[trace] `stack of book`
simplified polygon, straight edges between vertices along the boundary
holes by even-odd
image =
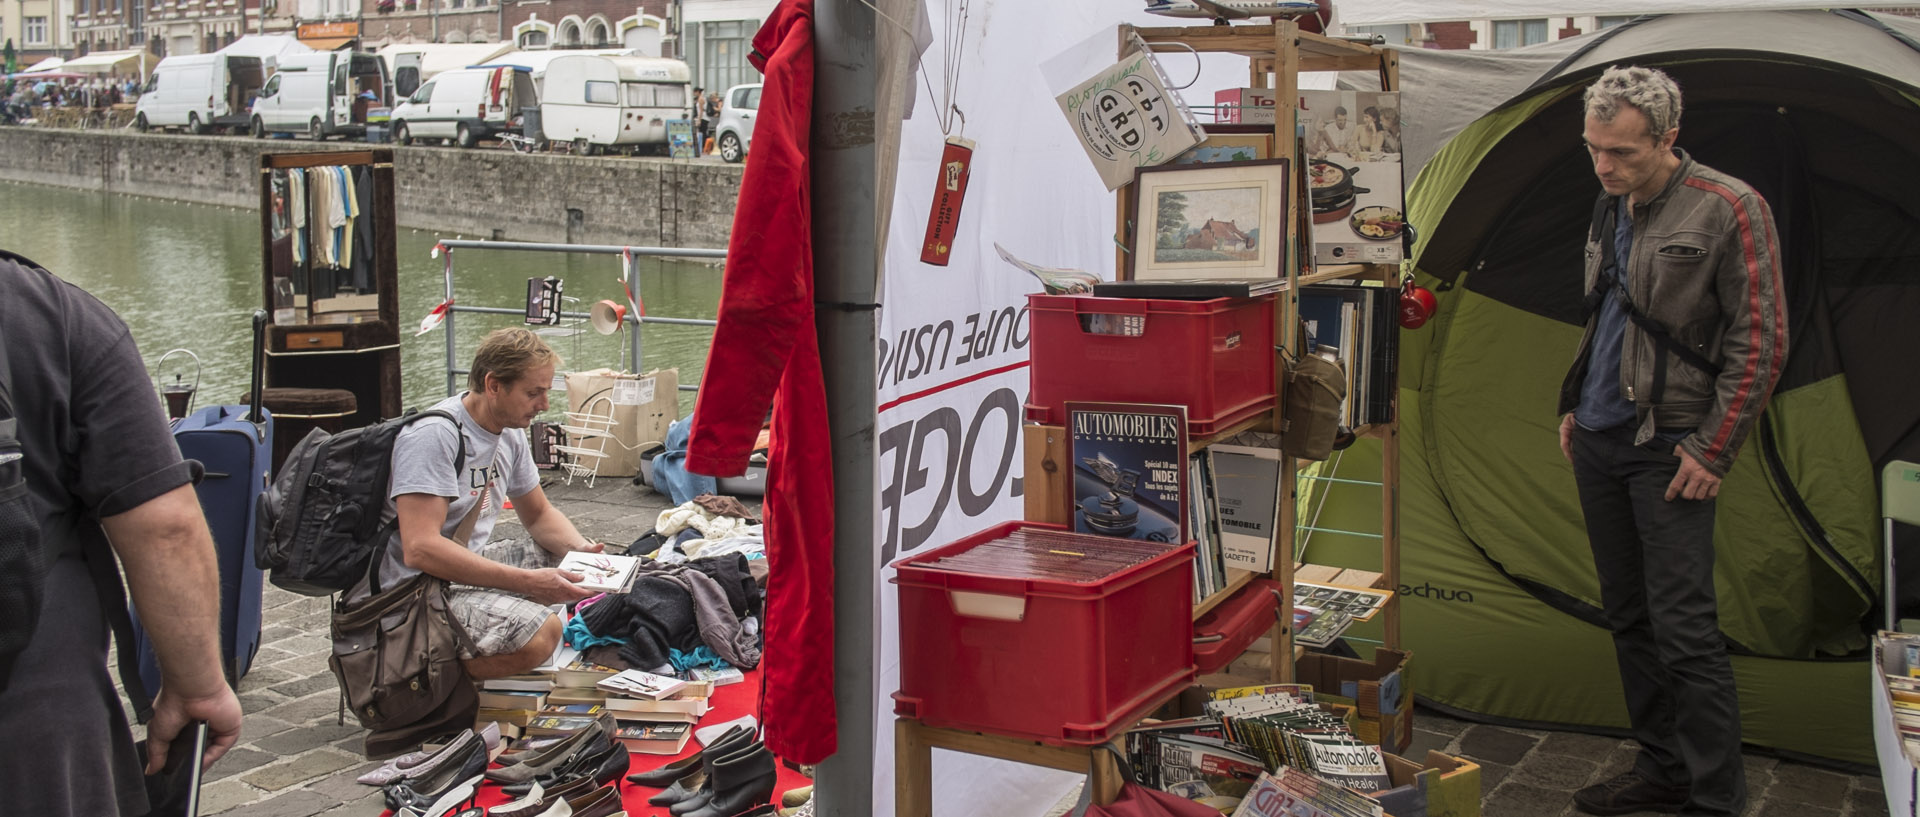
[[[608,676],[598,682],[598,688],[606,693],[605,706],[613,713],[617,725],[616,736],[630,752],[669,755],[680,753],[690,737],[694,726],[710,707],[705,684],[696,685],[683,679],[630,669]],[[691,696],[690,691],[703,693]]]
[[[1203,450],[1189,457],[1188,484],[1192,501],[1188,503],[1190,533],[1195,544],[1194,581],[1194,600],[1206,599],[1225,588],[1228,582],[1223,546],[1224,542],[1216,496],[1212,458]]]
[[[1890,696],[1891,712],[1905,753],[1915,764],[1920,764],[1920,635],[1887,631],[1881,631],[1878,636],[1876,648]]]
[[[1383,810],[1381,804],[1365,796],[1296,769],[1284,767],[1276,774],[1263,774],[1233,813],[1233,817],[1381,817]]]
[[[1381,747],[1362,742],[1353,734],[1349,723],[1342,717],[1323,708],[1313,701],[1311,688],[1301,685],[1275,685],[1216,691],[1205,709],[1222,723],[1226,738],[1248,746],[1273,770],[1287,765],[1362,793],[1383,791],[1391,787]]]
[[[1400,289],[1389,287],[1323,284],[1302,287],[1299,304],[1301,320],[1313,344],[1334,347],[1348,378],[1348,394],[1343,406],[1343,425],[1350,429],[1368,424],[1390,422],[1393,418],[1393,400],[1397,387],[1398,335],[1397,308]]]
[[[490,722],[498,722],[503,738],[520,738],[537,713],[548,705],[548,694],[553,688],[552,678],[544,675],[533,674],[482,681],[478,687],[479,707],[476,717],[476,729]]]

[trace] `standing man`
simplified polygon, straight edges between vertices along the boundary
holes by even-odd
[[[490,332],[476,352],[469,376],[470,389],[431,407],[451,413],[460,426],[438,419],[411,424],[395,438],[390,493],[397,515],[397,546],[389,548],[382,569],[382,585],[390,587],[420,571],[449,581],[449,607],[469,638],[460,656],[473,678],[488,679],[523,673],[549,659],[561,637],[562,624],[548,605],[576,601],[594,594],[575,584],[583,577],[554,567],[570,550],[601,551],[604,546],[587,541],[542,492],[525,430],[548,405],[547,395],[560,359],[541,338],[524,327]],[[504,498],[509,499],[530,540],[489,541]],[[464,472],[456,471],[457,456],[465,448]],[[460,542],[462,523],[469,534]]]
[[[1612,67],[1586,91],[1584,139],[1605,193],[1597,203],[1586,250],[1585,284],[1591,311],[1579,354],[1562,387],[1560,443],[1574,470],[1632,728],[1643,749],[1629,772],[1574,794],[1579,810],[1600,816],[1652,811],[1708,815],[1739,815],[1746,801],[1736,687],[1718,623],[1713,576],[1715,496],[1734,458],[1765,406],[1787,354],[1787,332],[1774,223],[1767,203],[1743,182],[1701,165],[1674,147],[1683,104],[1677,84],[1657,69]]]
[[[23,258],[0,251],[0,383],[0,454],[0,645],[0,730],[17,737],[0,751],[0,778],[8,813],[91,817],[146,814],[149,806],[131,732],[107,670],[109,604],[124,610],[114,555],[159,661],[162,679],[147,728],[150,773],[162,768],[171,742],[192,719],[209,723],[209,745],[204,757],[184,761],[210,764],[233,746],[240,732],[242,709],[225,680],[219,646],[221,594],[215,547],[192,485],[199,464],[183,460],[155,398],[143,362],[126,325],[99,300]]]
[[[704,155],[704,145],[709,125],[705,117],[705,110],[703,89],[699,87],[693,88],[690,109],[690,118],[694,125],[696,148],[696,155]]]

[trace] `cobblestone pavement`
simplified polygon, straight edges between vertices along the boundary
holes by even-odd
[[[355,783],[354,778],[374,765],[359,754],[364,733],[350,717],[343,726],[336,719],[339,696],[327,666],[329,599],[300,596],[269,586],[266,591],[265,629],[260,653],[239,691],[245,714],[240,744],[213,768],[203,789],[202,814],[241,817],[311,817],[318,814],[370,817],[383,811],[378,790]],[[1474,724],[1421,709],[1415,715],[1415,736],[1408,757],[1423,757],[1429,748],[1468,758],[1482,765],[1483,817],[1573,817],[1572,791],[1623,771],[1632,760],[1633,743],[1615,738]],[[1848,774],[1751,753],[1746,758],[1750,791],[1749,817],[1867,817],[1887,814],[1878,774]],[[624,479],[607,479],[592,488],[555,481],[546,488],[549,496],[589,538],[627,543],[650,529],[667,499]],[[495,534],[508,537],[518,533],[517,522],[507,513]]]

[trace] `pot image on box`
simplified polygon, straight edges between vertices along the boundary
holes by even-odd
[[[1312,234],[1315,264],[1398,263],[1404,259],[1403,237],[1406,232],[1399,95],[1391,92],[1334,91],[1301,91],[1301,123],[1308,154],[1308,171],[1313,217]]]

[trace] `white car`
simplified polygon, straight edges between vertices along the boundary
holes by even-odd
[[[742,162],[749,151],[754,129],[754,119],[759,106],[762,84],[735,85],[725,93],[721,112],[714,129],[716,149],[723,160],[732,163]]]

